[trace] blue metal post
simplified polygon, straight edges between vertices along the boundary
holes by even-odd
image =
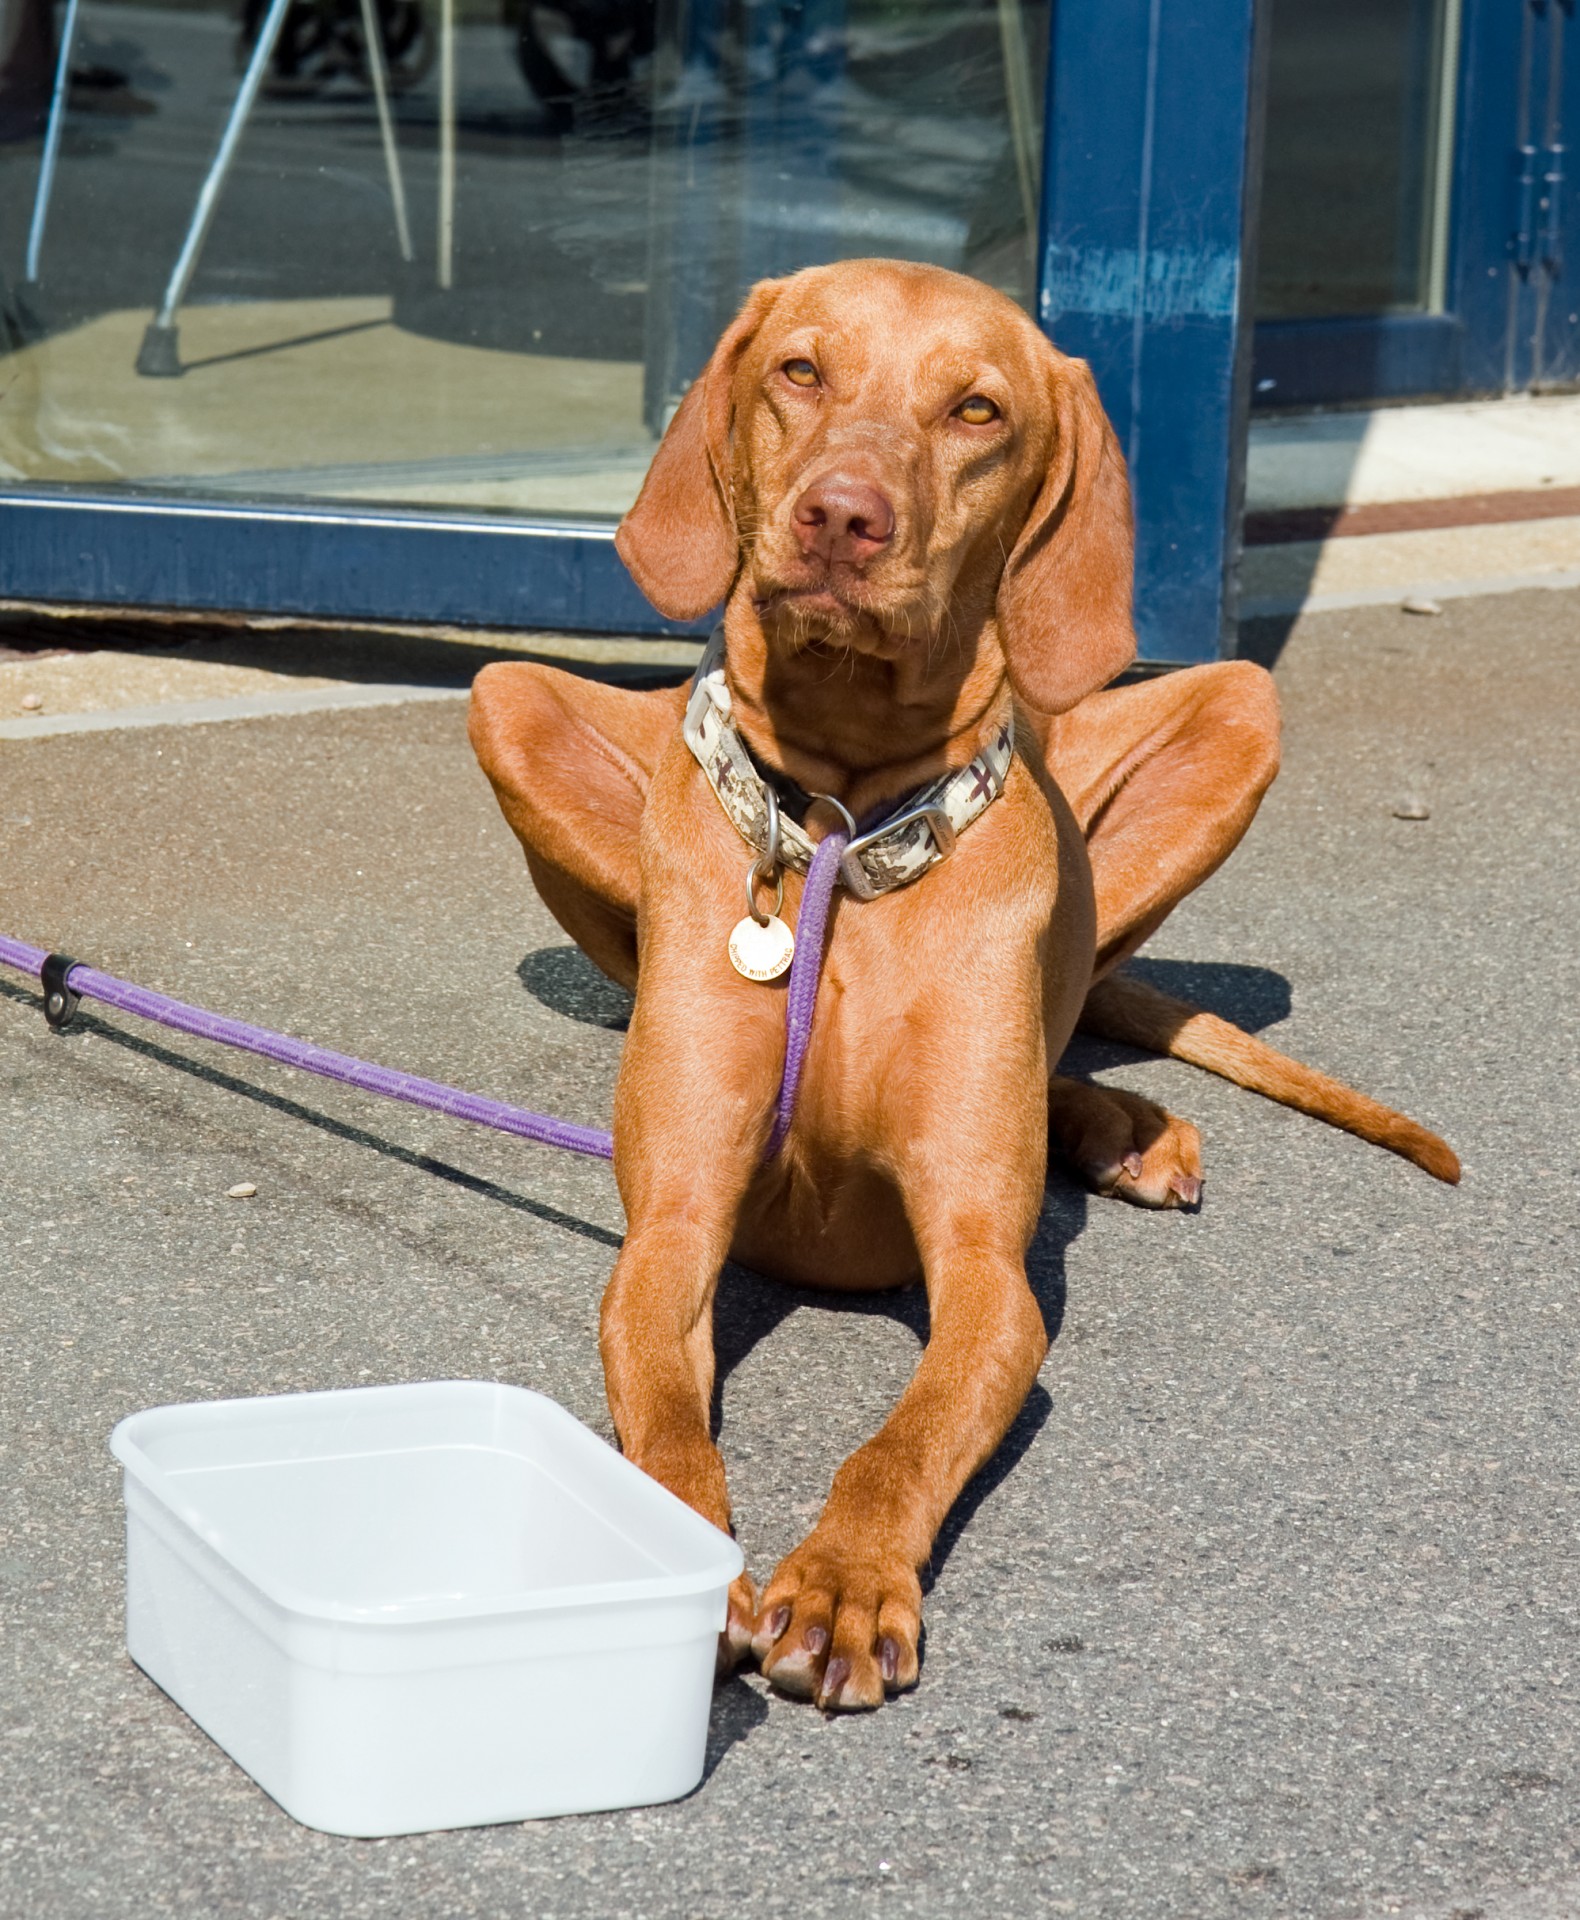
[[[1198,662],[1232,651],[1247,409],[1255,203],[1259,168],[1264,22],[1260,0],[1110,0],[1106,6],[1063,4],[1056,9],[1049,80],[1039,319],[1062,350],[1088,358],[1130,466],[1137,516],[1137,623],[1143,660]]]

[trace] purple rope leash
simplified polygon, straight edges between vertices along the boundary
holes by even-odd
[[[827,920],[842,853],[848,841],[848,834],[837,830],[827,835],[816,847],[805,881],[797,922],[787,997],[786,1057],[774,1122],[764,1159],[772,1160],[782,1148],[789,1131],[805,1059],[821,973]]]
[[[575,1153],[608,1159],[613,1155],[612,1137],[609,1132],[583,1127],[372,1064],[194,1007],[77,963],[64,976],[70,992],[175,1029],[365,1090]],[[48,954],[0,934],[0,963],[37,977],[41,976]]]
[[[68,996],[81,996],[182,1032],[374,1093],[573,1153],[610,1160],[613,1154],[612,1135],[360,1060],[187,1004],[79,963],[71,963],[54,984],[61,989],[60,1024],[69,1016]],[[787,999],[786,1064],[766,1158],[776,1155],[788,1132],[809,1038],[831,896],[846,835],[832,834],[818,846],[804,889]],[[41,980],[51,956],[44,950],[0,934],[0,963]],[[50,1008],[51,982],[46,980],[46,1010],[53,1025],[58,1015]]]

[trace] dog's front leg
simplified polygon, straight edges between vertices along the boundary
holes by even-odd
[[[630,1210],[630,1228],[601,1305],[600,1345],[611,1412],[624,1454],[720,1529],[730,1531],[731,1510],[723,1460],[710,1434],[710,1414],[714,1374],[713,1301],[735,1214],[707,1179],[708,1168],[695,1181],[646,1181],[642,1203]],[[756,1613],[756,1588],[744,1572],[731,1587],[728,1619],[720,1650],[721,1668],[733,1665],[750,1644]]]
[[[711,1436],[710,1415],[714,1376],[713,1301],[739,1202],[731,1181],[718,1179],[719,1167],[671,1161],[661,1168],[647,1166],[626,1181],[629,1230],[601,1304],[600,1344],[610,1409],[624,1454],[720,1529],[731,1531],[731,1508],[723,1459]],[[757,1610],[755,1586],[744,1571],[733,1584],[718,1657],[721,1671],[733,1666],[750,1645]]]
[[[950,1168],[924,1152],[923,1199],[907,1182],[907,1200],[924,1266],[931,1314],[931,1335],[920,1366],[884,1428],[840,1467],[816,1529],[781,1564],[761,1597],[753,1645],[766,1675],[782,1690],[813,1699],[827,1711],[869,1708],[917,1681],[921,1602],[920,1576],[940,1526],[964,1486],[997,1448],[1030,1391],[1048,1347],[1045,1323],[1026,1279],[1023,1252],[1035,1217],[1039,1183],[1012,1179],[1005,1168]]]
[[[715,1525],[729,1531],[731,1511],[723,1461],[709,1431],[714,1376],[713,1301],[747,1187],[762,1159],[783,1050],[781,1001],[727,972],[721,990],[698,984],[697,952],[722,956],[728,927],[708,929],[701,907],[692,915],[651,915],[638,994],[614,1105],[615,1170],[629,1227],[602,1304],[600,1342],[610,1408],[624,1454]],[[722,1657],[731,1662],[749,1646],[755,1618],[755,1589],[745,1573],[733,1585]]]

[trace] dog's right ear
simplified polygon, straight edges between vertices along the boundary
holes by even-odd
[[[690,622],[726,598],[738,570],[740,546],[733,501],[733,387],[740,360],[778,297],[783,281],[758,282],[685,395],[658,448],[637,499],[617,529],[615,548],[644,595],[667,618]]]

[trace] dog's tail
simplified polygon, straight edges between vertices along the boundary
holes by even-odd
[[[1460,1161],[1446,1142],[1411,1119],[1282,1054],[1224,1020],[1167,995],[1131,976],[1115,975],[1098,982],[1089,992],[1079,1024],[1083,1032],[1180,1059],[1400,1154],[1440,1180],[1454,1185],[1460,1179]]]

